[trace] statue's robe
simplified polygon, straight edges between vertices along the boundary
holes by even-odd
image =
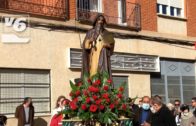
[[[82,55],[83,62],[82,65],[82,76],[86,71],[90,76],[91,77],[97,73],[98,72],[102,73],[101,72],[105,71],[109,73],[110,79],[112,79],[111,65],[110,58],[113,53],[114,47],[115,42],[112,33],[111,33],[106,30],[104,30],[102,34],[96,34],[95,29],[92,29],[87,32],[86,36],[82,45],[83,50]],[[94,47],[91,43],[92,39],[95,42]]]

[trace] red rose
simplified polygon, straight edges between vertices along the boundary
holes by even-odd
[[[99,92],[99,88],[97,88],[93,86],[89,86],[89,88],[88,88],[90,92],[94,92],[95,93]]]
[[[110,84],[113,82],[111,81],[113,80],[109,79],[106,81]]]
[[[121,99],[123,96],[122,94],[117,94],[117,97]]]
[[[71,109],[74,110],[78,109],[77,108],[77,104],[76,106],[75,102],[70,102],[70,104],[69,104]]]
[[[95,95],[92,96],[95,101],[98,97]]]
[[[90,97],[87,97],[86,99],[86,103],[90,103],[91,100]]]
[[[82,104],[81,107],[81,109],[85,111],[87,108],[88,107],[84,104]]]
[[[86,96],[88,96],[88,91],[87,90],[83,90],[83,94]]]
[[[89,82],[87,83],[91,83],[91,80],[90,79],[86,80]]]
[[[79,96],[80,94],[80,90],[78,90],[75,92],[76,96]]]
[[[109,87],[106,85],[102,88],[106,91],[108,91]]]
[[[124,87],[119,87],[119,91],[123,92],[124,91]]]
[[[126,110],[126,104],[122,104],[122,109],[125,110]]]
[[[92,84],[96,86],[101,84],[101,81],[99,80],[97,80]]]
[[[106,102],[109,103],[110,101],[109,97],[107,100],[106,98]]]
[[[95,103],[98,105],[100,105],[101,101],[101,99],[98,100],[97,99]]]
[[[77,97],[72,100],[74,102],[78,102],[78,98]]]
[[[104,93],[102,96],[103,98],[108,99],[109,98],[109,94],[108,93]]]
[[[110,104],[110,109],[114,109],[115,105],[114,104]]]
[[[100,105],[99,108],[101,110],[102,110],[106,107],[104,105]]]
[[[95,84],[96,83],[98,85],[102,84],[101,83],[101,81],[100,80],[96,80]]]
[[[69,96],[73,96],[74,95],[71,91],[69,94]]]
[[[92,104],[90,107],[90,111],[92,112],[96,112],[98,108],[97,105]]]

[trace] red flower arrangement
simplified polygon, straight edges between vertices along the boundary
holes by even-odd
[[[111,123],[109,122],[114,121],[118,118],[118,114],[122,111],[125,111],[121,113],[125,113],[127,111],[128,111],[125,98],[123,94],[124,90],[124,84],[122,84],[119,88],[115,89],[113,89],[112,85],[112,81],[109,77],[108,74],[104,73],[105,74],[98,74],[89,79],[89,76],[85,75],[83,79],[83,81],[78,84],[73,84],[71,81],[70,84],[72,89],[70,93],[70,98],[71,96],[72,100],[69,104],[69,109],[63,112],[67,113],[71,115],[71,117],[79,116],[82,120],[90,120],[92,119],[97,120],[102,123]],[[107,120],[103,118],[108,118],[108,120]]]

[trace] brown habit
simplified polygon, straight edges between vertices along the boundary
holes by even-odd
[[[24,126],[26,124],[30,124],[30,126],[33,126],[34,116],[34,107],[29,107],[29,119],[26,123],[25,114],[24,106],[22,105],[18,106],[16,109],[15,116],[18,120],[18,126]]]
[[[101,72],[100,73],[104,71],[108,72],[110,76],[110,79],[112,79],[111,65],[110,58],[113,53],[114,47],[114,40],[113,35],[106,30],[104,29],[103,33],[101,34],[96,34],[96,33],[95,29],[92,29],[87,32],[87,33],[82,46],[83,50],[82,55],[83,62],[82,69],[82,75],[86,72],[91,75],[90,70],[91,72],[92,67],[90,63],[92,63],[93,62],[89,60],[93,60],[92,56],[92,52],[97,49],[96,48],[96,47],[100,41],[104,41],[103,42],[108,44],[109,46],[110,47],[106,47],[102,46],[100,52],[100,54],[98,54],[98,63],[96,69],[97,67],[97,72]],[[86,45],[90,42],[88,41],[92,41],[92,39],[95,43],[95,48],[92,47],[92,45],[90,46],[89,44],[89,48],[86,48]]]

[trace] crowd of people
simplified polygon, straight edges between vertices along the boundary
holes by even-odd
[[[138,108],[136,104],[131,103],[130,105],[130,109],[133,109],[134,114],[133,119],[133,126],[196,126],[196,97],[193,97],[191,102],[192,102],[191,106],[186,104],[181,104],[180,100],[174,100],[176,101],[172,104],[173,103],[164,104],[161,97],[157,95],[151,98],[147,96],[144,96],[139,103]]]
[[[191,101],[191,105],[185,104],[181,104],[181,100],[175,100],[173,104],[172,103],[164,104],[162,99],[160,96],[156,95],[156,96],[150,98],[149,96],[145,96],[141,98],[138,105],[135,104],[133,99],[129,98],[127,98],[127,100],[129,107],[132,111],[133,112],[130,118],[134,119],[133,120],[133,126],[196,126],[196,97],[193,97]],[[23,103],[16,108],[15,116],[18,120],[18,126],[33,126],[34,122],[34,108],[32,102],[32,98],[28,97],[26,98],[25,98]],[[59,112],[67,108],[64,107],[69,104],[69,100],[65,97],[63,96],[59,96],[56,102],[56,106],[51,115],[51,120],[49,123],[50,126],[59,126],[63,125],[61,123],[62,119],[67,118],[60,115],[59,117]],[[7,117],[6,116],[0,115],[0,126],[5,126],[6,124]]]
[[[191,105],[181,104],[180,100],[176,100],[172,103],[164,104],[162,98],[157,95],[153,97],[146,96],[142,97],[138,105],[134,104],[134,100],[130,98],[127,98],[127,102],[129,103],[129,107],[132,111],[133,113],[130,118],[134,119],[133,120],[133,126],[196,126],[196,97],[193,97],[191,102],[193,103]],[[61,120],[64,118],[61,116],[57,116],[60,111],[65,109],[66,104],[69,104],[69,100],[64,97],[65,96],[60,96],[57,101],[56,106],[52,113],[52,118],[50,124],[50,126],[57,126],[61,125]]]

